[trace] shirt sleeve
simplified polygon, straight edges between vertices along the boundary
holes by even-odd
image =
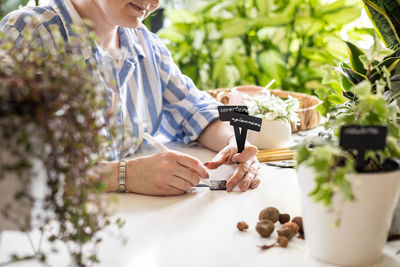
[[[196,140],[205,128],[213,121],[218,118],[218,113],[217,106],[222,105],[207,93],[199,90],[188,76],[182,74],[179,68],[174,62],[169,51],[157,37],[157,46],[159,61],[159,69],[163,91],[163,104],[162,113],[161,132],[173,141],[175,141],[187,144]]]

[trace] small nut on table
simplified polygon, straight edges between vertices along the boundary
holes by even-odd
[[[295,217],[292,219],[292,223],[293,222],[297,224],[299,228],[299,231],[302,235],[304,232],[302,218],[303,217]]]
[[[259,221],[267,219],[271,221],[273,223],[277,222],[279,218],[279,210],[273,207],[267,207],[261,211],[259,215]]]
[[[286,248],[288,245],[289,241],[287,237],[285,236],[278,236],[278,240],[277,240],[280,246]]]
[[[257,232],[263,237],[269,237],[273,231],[274,229],[274,224],[269,220],[262,220],[257,223],[256,228]]]
[[[284,214],[280,214],[279,217],[279,221],[282,225],[283,224],[290,221],[290,215],[286,213]]]
[[[289,240],[294,236],[295,236],[296,233],[295,232],[291,227],[287,226],[283,226],[276,232],[278,232],[278,236],[284,236]]]
[[[237,223],[237,227],[240,231],[244,231],[244,230],[248,229],[248,224],[246,222],[242,221],[241,221]]]

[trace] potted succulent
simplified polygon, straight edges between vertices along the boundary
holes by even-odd
[[[66,45],[60,33],[55,32],[53,40],[46,40],[26,28],[24,35],[25,41],[15,44],[13,36],[0,35],[0,188],[9,194],[0,196],[0,233],[10,226],[9,222],[16,228],[29,234],[32,219],[45,240],[49,241],[48,251],[36,244],[31,255],[12,255],[10,261],[35,260],[46,262],[47,255],[61,243],[67,246],[74,266],[87,266],[98,262],[97,248],[101,241],[99,233],[111,224],[110,214],[107,208],[107,201],[99,194],[105,191],[105,186],[95,168],[106,152],[109,145],[107,139],[100,131],[110,128],[110,136],[113,136],[113,128],[104,122],[114,120],[108,110],[108,92],[97,77],[90,74],[97,73],[95,65],[74,54],[74,50],[90,44],[87,38],[72,37]],[[37,180],[42,182],[43,190],[37,194],[33,194],[29,187]],[[54,41],[55,47],[44,47],[41,43]],[[32,213],[31,206],[39,207],[39,212]],[[34,30],[36,21],[30,22]],[[85,31],[76,27],[75,31]],[[23,212],[20,207],[26,207]]]
[[[398,108],[394,103],[388,103],[383,96],[383,89],[378,90],[375,94],[371,92],[373,86],[368,81],[364,81],[353,88],[349,91],[357,96],[357,101],[347,103],[337,107],[332,114],[329,124],[333,128],[334,138],[329,140],[315,139],[311,141],[305,141],[298,149],[296,157],[298,165],[298,173],[301,196],[306,243],[311,256],[322,261],[333,264],[354,266],[367,265],[380,260],[382,249],[386,241],[396,203],[400,192],[400,166],[398,160],[400,156],[400,148],[398,144],[400,132],[396,119]],[[339,145],[340,131],[345,126],[367,126],[361,129],[372,129],[376,126],[387,127],[386,145],[380,150],[366,150],[364,155],[361,150],[347,150]]]
[[[249,115],[259,117],[263,119],[260,132],[250,131],[248,134],[248,140],[260,149],[271,149],[283,147],[289,143],[291,136],[291,122],[296,125],[300,123],[300,120],[296,112],[300,106],[300,101],[297,99],[290,96],[285,99],[275,96],[267,90],[263,94],[255,96],[244,102],[249,108]]]

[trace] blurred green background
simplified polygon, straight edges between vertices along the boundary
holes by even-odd
[[[199,89],[230,88],[234,86],[252,84],[263,86],[275,78],[274,88],[317,95],[325,103],[319,107],[323,114],[331,106],[345,101],[340,84],[332,76],[331,69],[347,58],[346,46],[343,39],[364,43],[366,48],[367,41],[373,42],[372,36],[374,32],[372,24],[365,28],[363,20],[369,21],[364,10],[364,20],[360,19],[364,5],[361,0],[238,0],[212,0],[204,1],[184,0],[170,0],[164,2],[161,9],[146,19],[145,24],[164,40],[181,70],[192,79]],[[21,5],[25,5],[29,0],[1,0],[0,16]],[[49,1],[40,1],[41,5]],[[35,4],[35,1],[30,0],[30,4]]]

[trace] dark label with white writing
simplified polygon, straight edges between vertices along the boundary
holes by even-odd
[[[382,150],[386,147],[387,126],[363,126],[355,125],[353,126],[342,126],[340,134],[340,145],[345,149],[370,150]]]
[[[218,106],[219,117],[221,121],[230,121],[233,115],[233,114],[238,113],[248,115],[248,107],[246,106]]]
[[[237,113],[233,113],[233,114],[230,121],[230,125],[237,126],[255,131],[260,131],[262,122],[262,119],[257,117],[241,114]]]

